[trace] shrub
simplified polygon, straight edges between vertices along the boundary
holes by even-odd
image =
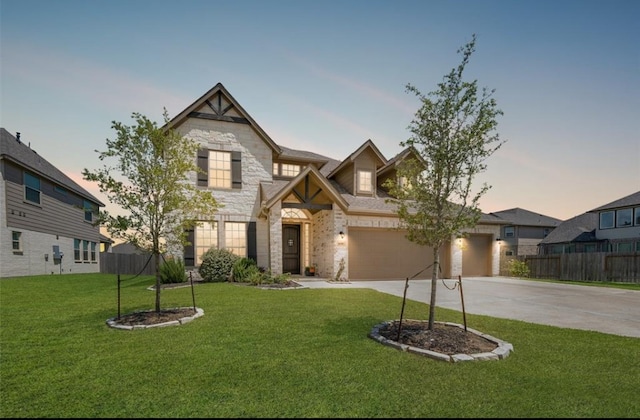
[[[174,257],[167,257],[159,267],[160,271],[161,283],[163,284],[174,283],[181,283],[187,281],[184,263],[182,260],[173,258]]]
[[[232,274],[232,271],[234,264],[240,257],[225,249],[221,249],[211,248],[203,254],[202,263],[199,268],[198,271],[204,282],[220,282],[229,281]]]
[[[510,276],[515,277],[520,277],[524,278],[529,277],[530,273],[529,267],[527,266],[526,262],[514,259],[509,261],[509,270]]]
[[[260,273],[260,271],[256,264],[254,260],[247,258],[242,257],[236,260],[232,268],[232,281],[237,282],[247,282],[249,278],[254,273]]]

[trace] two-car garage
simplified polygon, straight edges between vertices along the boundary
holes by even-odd
[[[424,279],[431,278],[433,259],[432,248],[418,245],[405,238],[406,232],[393,229],[383,229],[349,228],[348,248],[349,262],[349,279],[355,280],[371,279],[400,279],[411,278],[418,273],[420,273],[416,278]],[[448,267],[450,244],[446,243],[440,251],[440,260],[443,267]]]
[[[405,238],[406,232],[393,229],[369,228],[358,228],[350,227],[348,232],[349,280],[380,280],[414,278],[421,279],[429,279],[432,275],[433,253],[430,247],[417,245]],[[467,277],[491,275],[491,251],[492,243],[491,236],[478,234],[462,239],[462,275]],[[447,242],[442,247],[440,251],[440,261],[442,269],[439,278],[451,278],[451,243]]]

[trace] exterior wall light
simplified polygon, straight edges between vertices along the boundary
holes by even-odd
[[[343,231],[341,231],[339,232],[340,238],[341,239],[343,240],[345,236],[345,235]]]

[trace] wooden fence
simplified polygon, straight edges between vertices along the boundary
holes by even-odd
[[[100,255],[100,272],[109,274],[154,275],[154,259],[148,255],[140,254],[123,254],[103,252]]]
[[[640,283],[640,253],[618,254],[599,252],[597,253],[575,253],[551,255],[532,255],[517,257],[521,260],[525,261],[530,271],[530,278],[544,278],[579,281]]]

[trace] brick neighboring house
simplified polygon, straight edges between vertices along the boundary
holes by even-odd
[[[21,141],[19,133],[14,137],[5,128],[0,128],[0,278],[15,276],[99,272],[100,244],[109,238],[100,235],[99,226],[92,226],[99,209],[104,204]]]
[[[316,265],[316,275],[327,278],[364,279],[402,279],[412,276],[432,264],[432,250],[410,242],[399,228],[400,222],[391,205],[384,202],[388,195],[381,186],[385,179],[396,176],[396,165],[412,152],[406,149],[388,161],[371,140],[367,140],[344,159],[338,160],[311,152],[284,147],[275,142],[240,105],[220,82],[167,123],[182,135],[196,141],[201,147],[195,159],[205,175],[190,174],[191,182],[212,192],[217,201],[225,205],[216,212],[200,215],[200,225],[188,234],[192,246],[171,250],[172,254],[183,258],[187,267],[200,266],[202,254],[211,247],[227,248],[238,255],[254,259],[258,265],[276,273],[302,274],[306,266]],[[469,236],[464,239],[453,238],[440,249],[443,277],[498,275],[499,253],[496,239],[504,221],[494,215],[483,214],[479,224],[468,232]],[[430,270],[425,270],[418,278],[431,278]]]
[[[540,243],[540,255],[555,254],[599,252],[622,253],[640,252],[640,191],[634,193],[574,217],[562,223]]]

